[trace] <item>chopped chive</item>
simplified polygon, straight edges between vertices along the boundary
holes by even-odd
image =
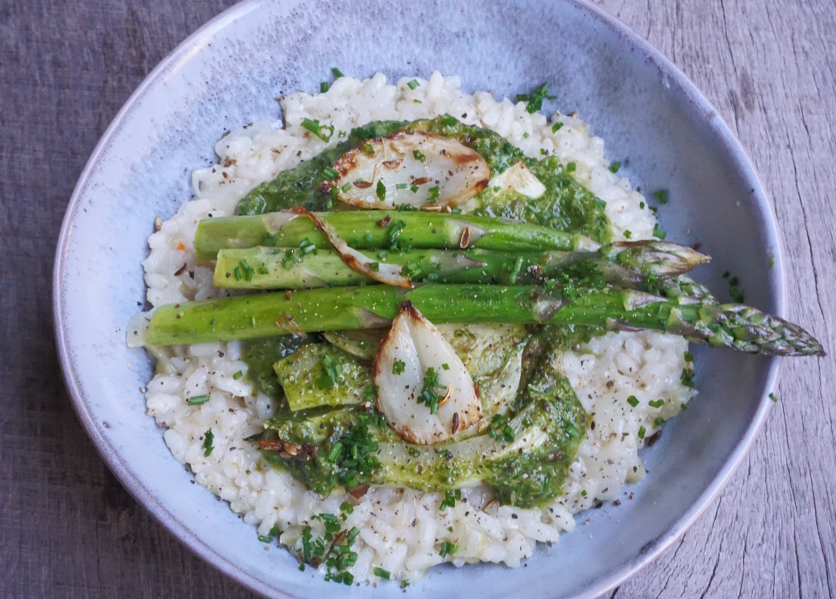
[[[237,265],[234,269],[234,274],[236,281],[240,281],[242,277],[240,268]]]
[[[666,237],[666,233],[660,229],[659,230],[658,223],[654,225],[654,229],[653,230],[652,235],[660,239],[665,239]]]
[[[370,142],[365,142],[367,143],[364,143],[362,148],[364,153],[368,155],[369,156],[374,156],[375,154],[373,147]]]
[[[646,431],[645,427],[644,426],[640,426],[640,427],[637,434],[639,439],[644,439]]]
[[[587,492],[585,489],[581,491],[581,496],[585,497],[587,496]]]
[[[687,350],[684,354],[684,358],[686,362],[692,362],[694,361],[694,357],[692,353],[688,351]]]
[[[640,209],[644,209],[645,208],[645,204],[642,200],[639,205]]]
[[[661,417],[657,417],[653,422],[653,426],[656,428],[660,427],[665,421],[665,419]]]
[[[202,445],[204,449],[204,457],[209,457],[213,451],[214,447],[213,446],[214,435],[211,428],[204,433],[204,440]]]
[[[415,79],[413,79],[407,83],[407,86],[412,90],[413,90],[420,86],[420,83]]]
[[[389,580],[391,576],[390,572],[384,569],[377,567],[376,566],[373,570],[374,575],[378,576],[387,580]]]
[[[569,162],[566,166],[566,170],[569,172],[574,172],[576,169],[576,163],[574,162]]]
[[[618,172],[621,166],[621,162],[615,162],[610,166],[609,170],[614,174]]]
[[[694,388],[694,384],[693,379],[695,375],[694,371],[689,368],[684,368],[681,374],[681,381],[683,385],[690,388]]]
[[[339,177],[339,172],[332,168],[333,167],[328,166],[323,169],[322,173],[324,179],[331,181]]]
[[[329,84],[325,81],[322,81],[320,85],[320,92],[323,93],[327,92],[329,88]]]
[[[624,237],[627,239],[631,239],[632,235],[631,231],[629,230],[625,230],[624,233]]]
[[[405,183],[400,183],[396,184],[396,189],[401,190],[409,188],[407,187],[409,186]]]
[[[685,411],[687,408],[687,404],[683,402],[680,405],[680,407],[681,411]]]
[[[664,404],[665,403],[663,399],[657,399],[659,400],[651,401],[650,400],[649,405],[654,408],[661,408]]]
[[[323,141],[328,142],[335,131],[333,125],[321,125],[319,121],[306,118],[304,118],[301,124],[301,126]]]
[[[445,496],[441,502],[439,506],[440,511],[444,511],[446,507],[454,508],[455,506],[456,500],[461,500],[461,489],[454,490],[456,491],[448,490],[445,491]]]
[[[635,408],[639,403],[639,401],[635,396],[631,395],[627,399],[628,404]]]
[[[543,100],[552,100],[556,99],[556,96],[548,95],[548,83],[544,83],[529,94],[517,94],[515,100],[517,102],[526,102],[526,111],[531,114],[532,114],[541,109]]]
[[[667,192],[663,189],[651,194],[659,200],[660,204],[664,204],[663,205],[668,203],[668,199]]]
[[[417,193],[418,189],[419,191],[419,187],[416,183],[412,183],[411,187],[410,188],[413,193]]]
[[[601,209],[605,209],[607,204],[606,203],[606,202],[601,199],[597,197],[595,198],[595,202]]]
[[[565,430],[567,434],[571,437],[577,438],[581,435],[580,431],[576,426],[571,423],[567,423],[565,426]]]
[[[444,541],[441,546],[440,551],[439,549],[439,554],[442,558],[448,555],[452,555],[456,553],[459,549],[458,545],[456,545],[448,541]]]
[[[351,187],[351,183],[349,182],[345,184],[344,184],[341,189],[344,193],[345,192],[349,191]]]
[[[244,258],[239,264],[244,274],[244,277],[247,282],[251,282],[254,271],[250,266]]]
[[[200,405],[205,403],[209,401],[209,395],[197,395],[199,396],[194,396],[189,399],[187,403],[190,406]]]
[[[243,372],[240,370],[233,374],[233,378],[234,380],[238,380],[242,378],[243,376]]]
[[[415,159],[422,163],[426,161],[426,157],[421,151],[417,149],[413,151],[413,155]]]
[[[329,462],[336,462],[342,452],[343,448],[343,444],[338,441],[332,447],[327,457]]]
[[[274,540],[271,537],[262,535],[258,535],[258,540],[264,543],[270,543]]]
[[[347,502],[343,501],[340,506],[340,511],[349,514],[349,515],[353,513],[353,506]]]
[[[267,275],[269,272],[268,268],[261,266],[263,267],[259,267],[258,270],[259,274]]]
[[[384,202],[386,195],[386,187],[383,183],[382,180],[378,180],[376,188],[376,195],[379,200]]]
[[[344,74],[337,68],[335,67],[331,69],[331,71],[335,78],[340,78],[344,76]]]
[[[555,133],[563,127],[565,125],[561,122],[556,122],[552,127],[552,133]]]
[[[448,364],[447,363],[443,363],[442,365],[442,369],[445,370],[449,370],[450,368]]]
[[[772,401],[776,403],[778,402],[778,398],[777,397],[774,393],[770,393],[769,396],[769,397]]]

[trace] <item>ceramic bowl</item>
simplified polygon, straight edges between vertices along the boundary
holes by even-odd
[[[89,160],[69,204],[60,237],[54,271],[54,313],[57,343],[67,384],[78,415],[105,461],[129,492],[167,529],[198,555],[244,585],[267,596],[316,598],[336,591],[334,584],[297,570],[296,560],[282,550],[265,551],[252,529],[201,486],[189,484],[190,474],[171,456],[153,419],[147,415],[141,389],[152,375],[152,365],[143,351],[125,347],[125,326],[144,301],[142,266],[155,216],[169,218],[190,195],[190,172],[213,161],[213,144],[225,131],[255,120],[278,118],[277,95],[298,90],[314,93],[333,67],[362,78],[381,70],[392,82],[405,75],[459,74],[465,90],[487,89],[508,97],[547,81],[558,98],[545,109],[578,112],[606,142],[608,158],[623,162],[623,173],[644,190],[667,189],[671,200],[659,213],[669,238],[688,244],[698,242],[715,260],[699,276],[725,299],[724,270],[737,274],[751,304],[778,315],[784,315],[784,285],[779,238],[766,196],[747,156],[717,112],[679,70],[629,29],[586,2],[528,0],[492,2],[404,1],[393,0],[350,2],[249,0],[229,9],[188,38],[148,76],[115,118]],[[497,565],[436,568],[412,590],[436,597],[478,596],[594,597],[619,583],[654,558],[687,528],[720,490],[744,456],[764,418],[780,364],[777,359],[697,349],[698,395],[687,411],[666,426],[660,441],[641,454],[651,475],[632,487],[633,499],[580,515],[578,529],[528,560],[529,567],[513,570]],[[402,596],[397,583],[338,589],[346,595],[380,598]]]

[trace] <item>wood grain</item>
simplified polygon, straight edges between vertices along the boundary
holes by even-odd
[[[248,597],[253,596],[194,557],[138,507],[105,467],[74,415],[60,377],[52,335],[50,284],[54,246],[66,204],[83,165],[108,123],[144,76],[184,37],[233,2],[229,0],[196,0],[166,3],[149,0],[81,0],[71,3],[42,0],[4,0],[0,5],[0,256],[0,336],[5,341],[0,372],[6,391],[0,422],[0,597]],[[611,0],[595,0],[672,59],[708,96],[748,149],[772,197],[786,246],[792,320],[804,323],[832,352],[836,346],[836,295],[830,289],[836,279],[836,247],[834,214],[836,134],[836,10],[827,0],[789,0],[778,5],[764,0],[686,0],[649,4]],[[622,597],[832,597],[836,591],[836,417],[836,368],[831,358],[788,360],[784,365],[778,402],[755,446],[726,489],[687,533],[655,562],[607,596]]]

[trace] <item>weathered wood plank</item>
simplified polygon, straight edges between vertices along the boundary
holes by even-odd
[[[0,596],[7,597],[248,597],[252,595],[195,558],[139,508],[103,465],[74,415],[60,380],[51,327],[50,280],[54,245],[66,203],[84,163],[112,117],[145,75],[185,36],[233,2],[228,0],[163,3],[146,0],[85,0],[74,3],[10,0],[0,4],[0,243],[0,336],[6,345],[0,370],[8,398],[0,415]],[[836,277],[836,225],[830,197],[836,189],[834,104],[836,93],[836,13],[826,0],[789,0],[778,7],[765,0],[693,0],[641,5],[623,0],[594,0],[664,52],[707,94],[750,152],[772,197],[786,244],[792,319],[806,324],[832,351],[836,344],[836,298],[829,288]],[[836,594],[836,462],[836,407],[831,400],[836,377],[833,360],[789,360],[783,370],[780,397],[753,449],[722,495],[680,540],[651,565],[611,594],[615,597],[824,597]]]
[[[698,1],[688,0],[657,7],[606,1],[597,3],[646,37],[685,72],[720,111],[750,153],[773,200],[785,242],[791,319],[804,323],[833,351],[836,302],[828,287],[836,275],[833,205],[829,199],[836,187],[836,173],[832,165],[836,139],[832,100],[836,91],[834,61],[836,14],[824,2],[775,4],[742,0]],[[836,478],[836,408],[831,400],[834,372],[832,359],[786,361],[780,386],[780,402],[772,411],[753,449],[725,491],[674,547],[618,590],[614,597],[827,597],[836,594],[836,510],[832,492]]]

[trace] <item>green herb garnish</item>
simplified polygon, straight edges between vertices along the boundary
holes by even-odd
[[[527,102],[526,111],[532,114],[541,109],[543,100],[553,100],[557,97],[548,95],[548,83],[544,83],[530,94],[516,94],[516,102]]]
[[[438,410],[438,404],[441,398],[438,394],[436,390],[446,390],[439,384],[439,375],[432,366],[425,371],[423,387],[421,392],[417,399],[417,403],[426,405],[432,414],[436,414]]]
[[[442,512],[446,507],[454,508],[456,500],[461,500],[461,490],[457,489],[454,491],[450,490],[446,490],[444,499],[441,502],[439,508]]]
[[[213,446],[214,435],[211,428],[204,433],[204,440],[202,445],[204,449],[204,457],[209,457],[213,451],[214,447]]]
[[[660,190],[652,194],[653,196],[659,200],[660,204],[664,204],[663,205],[668,203],[668,198],[666,190]]]
[[[304,118],[301,124],[301,126],[325,142],[329,142],[334,132],[334,128],[333,125],[321,125],[319,121],[306,118]]]
[[[663,240],[664,239],[666,238],[666,233],[660,229],[659,230],[658,223],[653,226],[655,227],[654,228],[652,234],[653,236]]]

